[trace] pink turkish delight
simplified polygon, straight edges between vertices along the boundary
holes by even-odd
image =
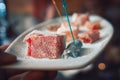
[[[24,38],[24,42],[26,42],[28,47],[27,54],[27,56],[30,56],[36,58],[45,58],[54,59],[59,58],[62,53],[63,53],[65,46],[65,36],[63,35],[55,34],[51,33],[53,34],[49,33],[51,34],[43,34],[42,32],[38,31],[33,31]]]
[[[93,22],[87,21],[85,24],[86,27],[91,30],[99,30],[101,27],[99,22]]]
[[[80,26],[85,24],[87,20],[88,22],[89,20],[89,14],[88,13],[84,14],[74,13],[72,16],[72,20],[70,20],[76,24],[76,25],[80,27]]]
[[[92,43],[97,40],[99,39],[100,35],[98,34],[100,34],[98,30],[92,30],[94,31],[89,31],[83,34],[79,37],[79,41],[80,40],[85,43]]]
[[[67,23],[62,23],[60,27],[59,29],[58,27],[57,33],[59,34],[64,33],[66,36],[66,41],[68,42],[72,40],[72,36],[70,30],[70,29]],[[78,27],[76,26],[72,23],[71,22],[71,26],[74,38],[77,39],[78,39],[78,35],[79,31]]]

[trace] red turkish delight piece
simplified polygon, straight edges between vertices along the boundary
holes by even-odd
[[[98,22],[92,22],[94,23],[87,21],[85,24],[85,26],[89,29],[94,30],[98,30],[102,27],[100,27],[100,23]]]
[[[84,25],[86,22],[87,21],[89,21],[89,14],[88,13],[84,14],[74,13],[72,16],[72,22],[73,22],[78,26]]]
[[[59,29],[58,27],[57,33],[60,34],[62,33],[66,35],[66,41],[68,42],[72,40],[72,36],[70,30],[68,23],[62,23],[60,27]],[[74,38],[77,39],[78,39],[78,35],[79,31],[78,27],[73,23],[71,23],[71,27],[73,34]]]
[[[62,53],[63,53],[65,46],[65,36],[63,35],[53,34],[45,35],[34,31],[34,32],[31,33],[25,37],[24,42],[26,42],[28,47],[28,51],[27,55],[35,58],[47,58],[54,59],[59,58]]]
[[[99,36],[99,31],[98,30],[94,30],[92,31],[88,31],[88,32],[84,34],[79,37],[79,40],[83,41],[85,43],[92,43],[97,40],[99,39],[100,35]]]

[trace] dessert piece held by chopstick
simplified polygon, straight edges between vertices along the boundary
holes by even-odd
[[[66,34],[66,38],[67,36],[66,41],[68,42],[72,40],[72,36],[69,28],[67,23],[62,23],[60,27],[59,29],[58,27],[57,33],[59,34],[63,33]],[[79,30],[78,27],[77,27],[73,24],[71,24],[71,26],[74,38],[77,39],[78,38],[78,34]]]

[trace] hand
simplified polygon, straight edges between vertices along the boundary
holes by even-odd
[[[6,69],[0,69],[0,80],[54,80],[56,76],[57,72],[58,71],[46,71],[32,70],[28,71],[24,70],[20,70]],[[0,46],[0,66],[1,66],[14,63],[15,61],[16,63],[16,56],[6,53],[3,51],[9,46],[7,45],[3,46]]]

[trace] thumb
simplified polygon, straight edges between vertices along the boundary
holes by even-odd
[[[0,66],[10,64],[16,61],[16,56],[6,53],[3,51],[10,45],[8,44],[9,45],[0,46]]]
[[[5,51],[5,49],[10,45],[8,44],[7,44],[3,46],[0,46],[0,53]]]
[[[16,62],[16,56],[6,53],[0,53],[0,66],[5,65],[6,65]]]

